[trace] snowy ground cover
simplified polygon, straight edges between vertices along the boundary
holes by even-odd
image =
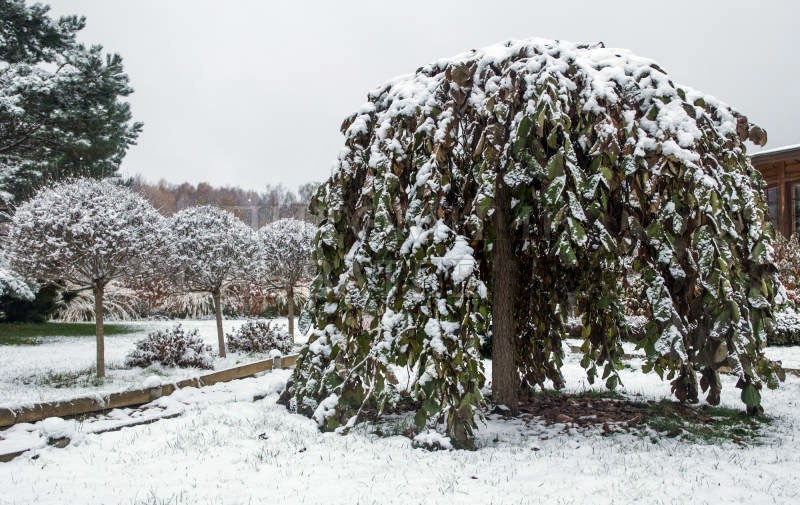
[[[577,431],[562,424],[547,425],[539,421],[503,420],[492,415],[477,433],[478,451],[429,451],[413,448],[411,440],[401,435],[377,436],[372,425],[361,425],[348,436],[319,432],[312,420],[289,413],[275,401],[290,373],[283,370],[198,390],[190,387],[157,402],[156,407],[182,410],[179,417],[99,435],[90,433],[91,425],[56,421],[40,429],[69,433],[74,441],[65,448],[44,447],[0,467],[0,504],[114,503],[133,504],[358,503],[554,504],[613,503],[799,503],[800,495],[795,479],[800,471],[800,379],[790,375],[779,390],[764,392],[763,405],[772,419],[758,439],[741,445],[730,442],[690,442],[677,438],[619,433],[604,437],[600,430]],[[653,375],[641,375],[635,358],[621,374],[626,396],[659,400],[670,396],[669,385]],[[590,390],[575,354],[569,354],[564,369],[570,392]],[[731,408],[742,407],[732,378],[725,375],[722,403]],[[795,348],[771,349],[774,358],[796,354]],[[125,417],[121,411],[104,422]]]
[[[184,321],[141,321],[123,322],[138,329],[132,334],[107,336],[105,340],[107,376],[101,384],[95,382],[92,371],[95,364],[95,336],[83,337],[45,337],[36,345],[0,346],[0,406],[14,405],[61,399],[89,393],[110,393],[138,387],[150,376],[155,375],[166,381],[178,380],[209,372],[205,370],[156,367],[142,368],[125,368],[124,358],[133,348],[136,341],[146,336],[148,332],[161,328],[168,328],[180,323],[188,330],[197,328],[200,335],[215,351],[217,346],[215,320],[188,320]],[[226,359],[216,358],[214,369],[223,369],[260,358],[231,352]],[[243,320],[225,320],[223,324],[224,332],[229,333],[242,324]],[[271,323],[285,328],[288,324],[286,318],[280,318]]]

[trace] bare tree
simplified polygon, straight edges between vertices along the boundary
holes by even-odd
[[[212,295],[215,312],[220,356],[226,356],[222,320],[221,293],[225,286],[244,277],[257,254],[258,247],[252,230],[229,211],[213,206],[198,206],[181,210],[169,219],[170,239],[167,267],[176,277],[177,282],[188,291],[207,292]]]
[[[9,252],[14,269],[33,279],[44,281],[67,280],[94,292],[97,348],[97,377],[101,378],[105,376],[104,363],[103,297],[106,285],[112,280],[147,269],[149,252],[157,249],[162,236],[163,219],[147,201],[131,191],[108,182],[89,179],[78,179],[43,190],[18,208],[12,219],[8,242]]]

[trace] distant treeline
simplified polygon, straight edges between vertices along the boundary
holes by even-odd
[[[162,214],[169,216],[182,209],[193,206],[210,204],[225,208],[233,212],[253,228],[259,228],[278,219],[292,217],[313,222],[314,218],[308,212],[308,204],[319,183],[314,182],[303,184],[295,192],[280,185],[275,186],[267,185],[263,191],[246,190],[238,187],[216,187],[204,182],[194,185],[189,183],[175,184],[162,180],[154,184],[137,177],[132,182],[133,188],[145,197]]]

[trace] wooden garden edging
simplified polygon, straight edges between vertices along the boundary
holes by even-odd
[[[31,423],[50,417],[72,417],[119,408],[137,406],[145,404],[172,393],[178,389],[188,387],[202,387],[214,384],[252,376],[258,373],[275,369],[293,367],[299,356],[295,354],[251,363],[210,373],[171,384],[165,384],[152,388],[146,388],[102,395],[79,397],[64,401],[47,402],[39,403],[17,409],[0,408],[0,428],[24,422]]]

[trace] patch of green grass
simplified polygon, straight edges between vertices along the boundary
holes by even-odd
[[[571,395],[579,398],[598,399],[610,399],[615,400],[625,398],[621,394],[614,390],[604,389],[600,389],[596,390],[592,389],[588,389],[576,394]]]
[[[56,388],[63,388],[79,386],[97,386],[102,384],[102,380],[96,377],[96,367],[89,367],[83,369],[64,371],[49,371],[41,375],[32,375],[15,379],[16,382],[26,385],[45,386]]]
[[[95,323],[71,323],[47,322],[45,323],[0,323],[0,345],[30,345],[40,343],[42,338],[56,336],[79,337],[95,335]],[[106,336],[120,335],[133,333],[138,330],[133,326],[122,324],[105,324],[104,328]]]
[[[14,382],[18,384],[37,386],[45,386],[55,388],[88,387],[96,387],[104,384],[109,378],[100,379],[96,377],[96,366],[86,367],[86,368],[71,370],[49,370],[43,373],[14,378]],[[115,362],[106,363],[106,371],[127,369],[123,363]],[[164,375],[162,371],[146,369],[159,375]]]
[[[748,416],[743,410],[720,407],[705,406],[691,409],[695,414],[687,415],[689,408],[668,400],[653,403],[649,407],[649,414],[646,419],[645,424],[651,429],[669,437],[673,437],[695,442],[699,441],[710,443],[728,440],[739,444],[750,443],[758,443],[758,439],[762,436],[762,427],[770,423],[772,419],[767,416]]]

